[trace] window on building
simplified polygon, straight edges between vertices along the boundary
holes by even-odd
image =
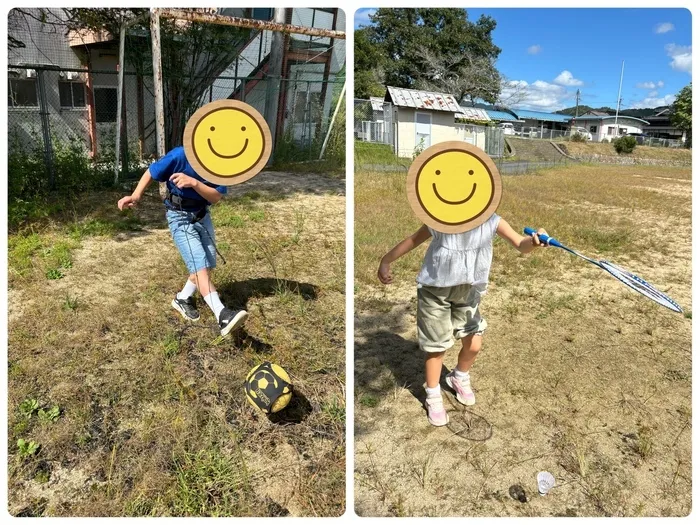
[[[615,127],[613,126],[609,126],[607,130],[607,134],[610,135],[615,135]]]
[[[94,91],[96,122],[116,122],[117,118],[117,88],[107,87],[96,87]]]
[[[627,128],[620,128],[620,134],[622,135],[626,135],[627,133]]]
[[[250,14],[248,16],[251,18],[259,20],[271,20],[273,15],[273,8],[253,8],[249,10]]]
[[[38,102],[36,80],[34,79],[8,79],[8,107],[38,107]]]
[[[85,84],[81,82],[59,82],[59,90],[60,104],[62,108],[84,108],[86,104],[85,89]]]
[[[592,133],[597,133],[597,126],[592,125],[591,127],[590,125],[589,131]]]

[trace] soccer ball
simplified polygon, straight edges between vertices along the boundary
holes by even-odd
[[[267,414],[278,412],[286,407],[289,403],[292,397],[292,386],[291,381],[286,371],[278,365],[267,361],[255,367],[249,372],[245,381],[245,390],[248,401],[254,407]]]

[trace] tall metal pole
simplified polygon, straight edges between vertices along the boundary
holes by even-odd
[[[319,160],[323,158],[325,151],[333,126],[341,105],[345,97],[346,86],[346,82],[344,81],[342,90],[331,120],[328,131],[324,140],[320,153]]]
[[[124,85],[123,81],[124,75],[125,41],[126,25],[122,24],[120,28],[119,58],[118,65],[118,91],[117,110],[116,133],[115,156],[114,179],[114,184],[118,183],[119,173],[119,169],[121,154],[122,117],[123,105],[123,94]]]
[[[152,56],[154,89],[155,117],[156,146],[158,158],[162,158],[165,154],[165,137],[164,114],[163,87],[163,81],[161,57],[160,20],[159,12],[157,8],[151,8],[150,28],[152,43]],[[167,197],[165,183],[160,183],[159,188],[160,194],[163,199]]]
[[[615,118],[615,134],[618,135],[618,128],[617,126],[619,109],[620,105],[621,91],[623,78],[624,68],[624,61],[623,59],[620,81],[618,96],[616,113]]]

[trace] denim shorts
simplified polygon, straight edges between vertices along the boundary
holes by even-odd
[[[210,215],[208,211],[204,218],[198,222],[192,223],[194,215],[189,212],[174,210],[167,210],[166,217],[174,242],[190,274],[194,274],[203,269],[208,268],[212,269],[216,267],[215,233]]]

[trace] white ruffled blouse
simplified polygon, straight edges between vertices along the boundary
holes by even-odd
[[[493,240],[501,217],[494,213],[488,220],[478,227],[467,232],[459,234],[447,234],[438,232],[428,228],[432,236],[431,242],[426,252],[421,270],[416,278],[419,285],[439,287],[447,287],[468,284],[476,285],[482,293],[486,292],[492,259]]]

